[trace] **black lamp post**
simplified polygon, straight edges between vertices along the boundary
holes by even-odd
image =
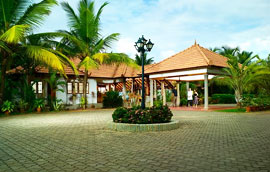
[[[139,41],[135,42],[135,47],[136,49],[140,54],[142,61],[142,95],[141,108],[144,109],[145,109],[145,95],[144,78],[144,54],[146,51],[150,52],[154,44],[152,43],[150,39],[149,40],[149,41],[146,40],[142,34],[142,37],[137,40]]]

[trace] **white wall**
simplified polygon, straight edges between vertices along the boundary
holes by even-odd
[[[89,89],[89,94],[87,94],[88,104],[93,104],[97,103],[97,83],[96,79],[88,79]]]
[[[66,99],[67,100],[66,90],[67,92],[66,85],[67,84],[64,85],[59,86],[61,85],[56,86],[59,88],[57,89],[63,89],[64,91],[65,92],[57,91],[56,92],[56,97],[57,99],[61,99],[65,105],[67,103]],[[65,79],[64,78],[60,78],[59,81],[63,82],[64,81],[65,83]]]
[[[88,79],[89,89],[89,94],[87,94],[88,105],[89,104],[93,104],[97,103],[97,83],[96,79]],[[64,87],[58,86],[58,88],[63,89],[64,89],[64,92],[58,91],[56,93],[56,97],[57,99],[61,99],[65,105],[66,104],[73,105],[73,100],[71,99],[72,95],[73,94],[67,94],[67,86],[65,83]],[[80,104],[80,101],[83,95],[84,94],[76,94],[76,97],[75,104],[78,105]],[[64,78],[62,78],[58,80],[61,81],[65,81]],[[76,80],[75,80],[75,81],[79,82]]]

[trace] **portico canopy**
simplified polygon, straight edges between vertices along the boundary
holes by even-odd
[[[216,74],[217,75],[223,74],[222,68],[228,67],[227,58],[200,46],[200,45],[196,43],[189,48],[174,55],[156,64],[152,65],[152,67],[145,70],[145,74],[147,74],[151,80],[158,80],[181,81],[187,81],[185,82],[193,81],[197,81],[204,80],[204,101],[205,109],[208,109],[208,80],[213,78]],[[151,96],[154,93],[150,93],[150,98]],[[177,98],[180,99],[180,97]]]

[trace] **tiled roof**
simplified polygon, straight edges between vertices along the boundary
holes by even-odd
[[[128,66],[124,64],[117,65],[113,64],[115,65],[101,65],[96,69],[92,69],[88,71],[88,75],[89,77],[102,78],[119,78],[124,77],[129,78],[134,77],[138,77],[138,74],[141,70],[141,68],[136,68]],[[23,67],[19,66],[15,68],[8,71],[7,73],[11,74],[16,73],[23,73],[24,71]],[[36,70],[36,73],[41,73],[45,74],[49,73],[49,72],[48,68],[40,66],[37,66],[35,70]],[[64,68],[64,69],[67,76],[72,75],[74,75],[74,72],[71,67],[68,66]],[[75,66],[78,66],[80,59],[78,58],[75,58],[71,59]],[[80,76],[84,75],[84,69],[79,69],[78,72]]]
[[[200,46],[200,45],[196,43],[190,47],[189,48],[162,61],[145,70],[146,75],[147,74],[154,73],[166,72],[167,71],[180,70],[193,68],[204,67],[212,66],[221,67],[227,67],[227,58]]]

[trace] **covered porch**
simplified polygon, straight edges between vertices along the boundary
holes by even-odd
[[[204,87],[203,85],[204,94],[203,92],[204,104],[203,109],[208,111],[209,107],[209,99],[208,101],[209,90],[208,92],[209,81],[217,75],[221,75],[225,73],[221,69],[227,67],[227,58],[211,51],[200,46],[195,41],[195,44],[189,48],[162,61],[154,65],[150,68],[144,72],[149,76],[150,82],[150,103],[152,107],[154,103],[154,99],[156,92],[155,82],[161,82],[161,88],[163,105],[167,105],[166,97],[166,93],[164,85],[165,82],[172,81],[176,82],[177,98],[177,104],[179,107],[181,97],[180,96],[180,88],[179,84],[185,82],[187,91],[189,88],[189,83],[195,81],[204,81]]]

